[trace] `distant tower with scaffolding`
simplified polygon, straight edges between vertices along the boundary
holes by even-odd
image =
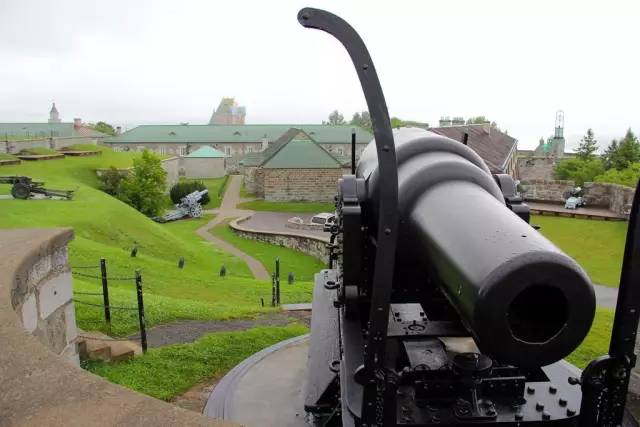
[[[534,151],[534,156],[547,157],[554,157],[558,158],[564,156],[565,147],[564,128],[564,113],[561,109],[556,112],[555,126],[554,135],[545,141],[541,139],[538,146]]]

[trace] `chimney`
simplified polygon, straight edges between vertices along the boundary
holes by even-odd
[[[482,126],[485,133],[490,134],[491,132],[491,122],[487,122],[489,121],[482,123]]]
[[[116,129],[116,135],[120,135],[122,133],[122,129],[121,126],[117,126]]]
[[[81,127],[82,126],[82,122],[81,118],[74,118],[74,128],[77,129]]]

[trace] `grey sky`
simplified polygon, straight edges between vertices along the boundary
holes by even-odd
[[[304,6],[322,7],[346,18],[362,34],[376,63],[391,115],[435,124],[441,115],[486,115],[519,140],[521,148],[534,147],[540,137],[552,134],[555,110],[565,110],[567,136],[578,136],[591,126],[604,144],[630,127],[640,131],[637,103],[640,98],[638,39],[639,1],[634,1],[351,1],[102,1],[66,1],[0,0],[0,121],[43,121],[54,99],[64,120],[81,117],[86,121],[103,120],[129,126],[141,123],[205,123],[222,96],[233,96],[247,108],[247,123],[319,123],[336,107],[347,117],[366,106],[354,70],[341,46],[325,33],[303,29],[295,20],[298,9]]]

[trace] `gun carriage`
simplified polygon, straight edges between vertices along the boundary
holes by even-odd
[[[35,181],[30,177],[24,176],[0,176],[0,184],[12,184],[11,195],[16,199],[28,199],[37,194],[47,197],[63,198],[61,199],[71,200],[73,196],[73,190],[60,190],[48,189],[44,187],[45,182]]]
[[[330,226],[331,235],[329,268],[316,275],[304,406],[317,425],[370,426],[449,426],[494,425],[614,426],[638,424],[625,412],[625,401],[631,369],[635,364],[634,347],[640,301],[638,199],[633,202],[616,313],[609,354],[593,361],[582,373],[564,360],[582,341],[591,327],[596,305],[593,287],[584,269],[529,225],[529,210],[516,193],[514,181],[508,175],[492,175],[480,157],[461,142],[410,128],[392,132],[383,93],[371,58],[360,36],[343,19],[321,10],[307,8],[300,11],[297,19],[303,26],[327,31],[344,45],[356,68],[372,119],[374,139],[363,152],[354,174],[341,178],[336,199],[336,224]]]

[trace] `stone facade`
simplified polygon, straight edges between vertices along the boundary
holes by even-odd
[[[326,239],[310,235],[298,234],[279,233],[254,230],[241,225],[248,217],[235,220],[230,223],[230,227],[240,236],[248,239],[260,241],[285,247],[296,250],[316,258],[326,263],[328,262],[328,251],[326,246],[329,242],[328,238]]]
[[[326,169],[267,169],[261,168],[262,179],[257,178],[256,193],[254,193],[268,201],[318,201],[323,202],[332,201],[337,191],[337,181],[341,178],[344,173],[342,168]]]
[[[180,158],[176,157],[172,157],[170,158],[161,160],[161,165],[163,169],[167,173],[165,181],[166,185],[166,191],[168,192],[172,185],[178,182],[180,175]],[[97,168],[96,170],[96,174],[99,178],[108,169],[102,168]],[[123,175],[131,173],[133,169],[131,166],[131,168],[119,169]]]
[[[533,179],[534,180],[521,181],[522,193],[523,197],[527,200],[551,203],[564,203],[566,194],[575,187],[575,183],[573,181],[563,180],[555,180]]]
[[[556,159],[549,157],[534,157],[522,157],[517,159],[518,178],[522,181],[541,180],[553,180],[553,170],[556,163]]]
[[[15,311],[19,314],[23,327],[54,353],[63,357],[72,364],[79,365],[79,360],[76,341],[77,335],[75,319],[75,311],[72,299],[72,280],[67,261],[68,257],[67,244],[73,237],[73,233],[69,230],[54,242],[40,251],[30,266],[21,271],[16,275],[15,284],[11,291],[11,302]]]

